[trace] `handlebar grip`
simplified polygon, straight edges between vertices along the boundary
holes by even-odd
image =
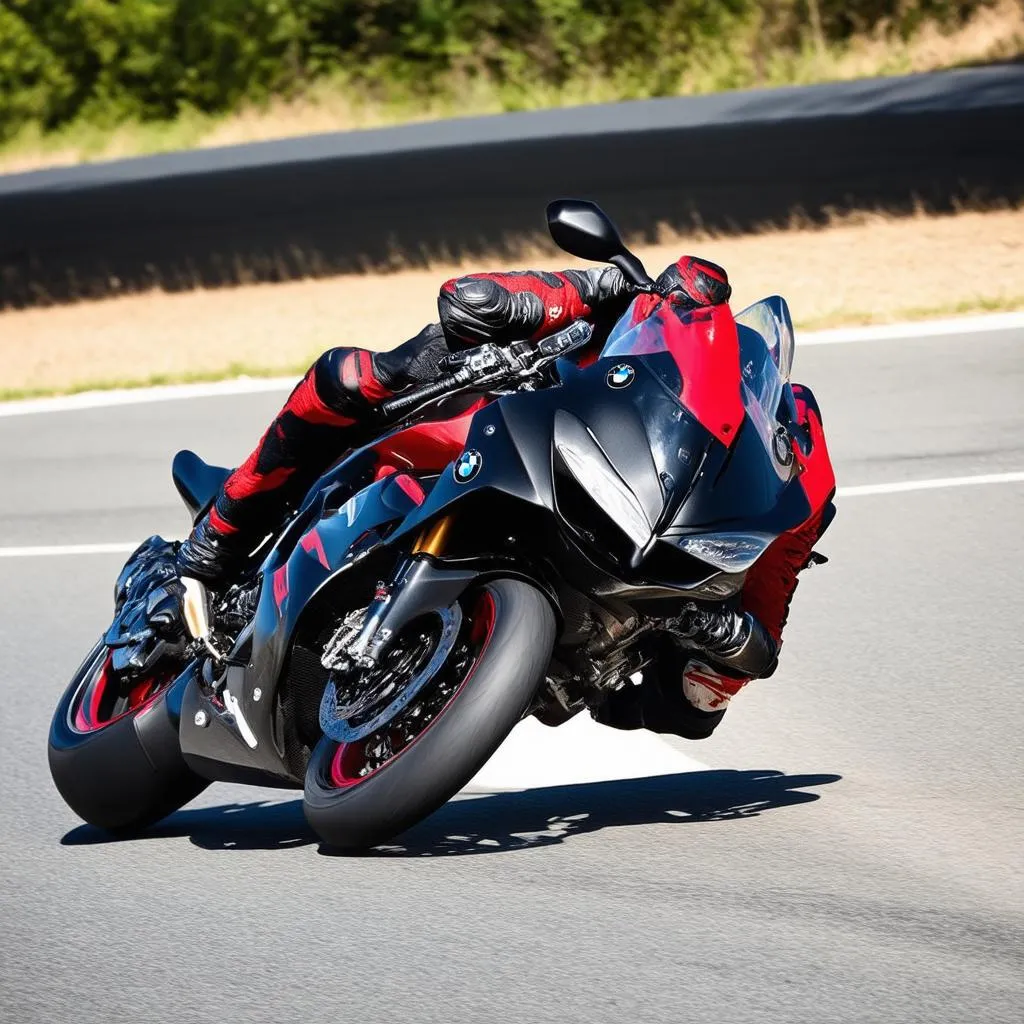
[[[459,383],[458,377],[452,375],[404,394],[399,395],[382,403],[378,408],[385,417],[389,417],[447,393]]]

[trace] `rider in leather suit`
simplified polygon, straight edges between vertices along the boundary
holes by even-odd
[[[595,325],[594,338],[581,359],[593,358],[607,332],[634,298],[634,290],[616,267],[581,270],[475,274],[445,282],[439,296],[440,320],[390,352],[374,353],[358,348],[334,348],[324,353],[301,380],[250,456],[226,481],[209,512],[196,525],[177,553],[178,571],[218,590],[234,581],[261,540],[278,527],[288,510],[344,451],[367,443],[389,425],[374,411],[386,399],[408,387],[428,382],[439,374],[442,358],[451,351],[485,342],[504,343],[525,339],[538,340],[583,317]],[[681,614],[678,632],[708,656],[693,660],[693,650],[669,643],[659,663],[645,670],[643,684],[614,691],[595,717],[618,728],[645,728],[695,738],[708,737],[722,718],[728,701],[751,679],[774,672],[783,627],[799,570],[809,563],[812,547],[827,524],[831,471],[816,405],[808,389],[794,387],[798,410],[812,442],[807,475],[819,481],[811,516],[798,530],[779,538],[749,572],[739,612],[713,611],[690,605]],[[723,268],[688,255],[667,268],[656,281],[656,292],[690,308],[726,303],[732,291]]]

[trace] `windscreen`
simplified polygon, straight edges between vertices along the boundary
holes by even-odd
[[[611,331],[601,354],[602,359],[639,358],[681,402],[684,408],[715,437],[728,447],[745,418],[740,390],[740,362],[736,324],[727,305],[690,309],[672,297],[642,295],[637,298]]]
[[[640,295],[613,328],[602,351],[602,358],[640,357],[692,415],[728,447],[745,417],[751,423],[780,479],[788,478],[790,470],[774,457],[774,435],[779,429],[778,412],[793,357],[793,330],[786,301],[777,296],[762,300],[733,318],[727,305],[690,310],[671,300]]]

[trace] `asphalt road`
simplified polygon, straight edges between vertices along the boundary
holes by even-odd
[[[1020,704],[1024,483],[1007,483],[848,497],[822,547],[833,561],[807,575],[796,598],[780,672],[739,697],[715,738],[686,748],[679,773],[634,781],[586,782],[461,797],[385,851],[354,857],[323,856],[293,795],[218,785],[140,840],[113,842],[75,820],[51,786],[44,751],[50,713],[68,677],[109,616],[110,586],[121,556],[0,558],[0,1020],[21,1022],[478,1021],[639,1022],[1020,1021],[1024,1013],[1021,779],[1024,721]],[[1024,331],[828,346],[798,350],[796,377],[816,389],[842,486],[1024,471]],[[278,396],[264,395],[0,418],[0,545],[22,546],[134,540],[156,529],[178,534],[186,524],[166,473],[172,450],[187,443],[214,460],[238,461],[276,406]],[[642,772],[627,753],[609,767],[624,780]]]

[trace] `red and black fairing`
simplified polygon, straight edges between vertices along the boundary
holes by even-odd
[[[468,487],[443,472],[425,504],[400,529],[411,532],[471,492],[504,496],[555,511],[570,537],[601,564],[614,569],[627,582],[659,580],[689,585],[723,575],[680,551],[679,540],[700,532],[744,530],[775,537],[800,528],[827,502],[829,467],[810,496],[802,483],[807,456],[800,452],[786,463],[780,461],[770,422],[787,413],[788,385],[779,384],[778,409],[765,410],[743,374],[751,353],[768,352],[761,337],[735,321],[727,306],[688,309],[679,303],[641,297],[610,336],[600,359],[588,368],[565,368],[560,388],[508,396],[475,414],[464,446],[482,452],[482,470]],[[585,457],[597,460],[635,496],[651,529],[643,544],[633,543],[567,467],[563,452],[576,446]],[[613,388],[607,379],[616,367],[628,367],[633,376],[628,387]],[[828,464],[823,441],[816,439],[818,457]],[[781,448],[787,457],[793,446]]]

